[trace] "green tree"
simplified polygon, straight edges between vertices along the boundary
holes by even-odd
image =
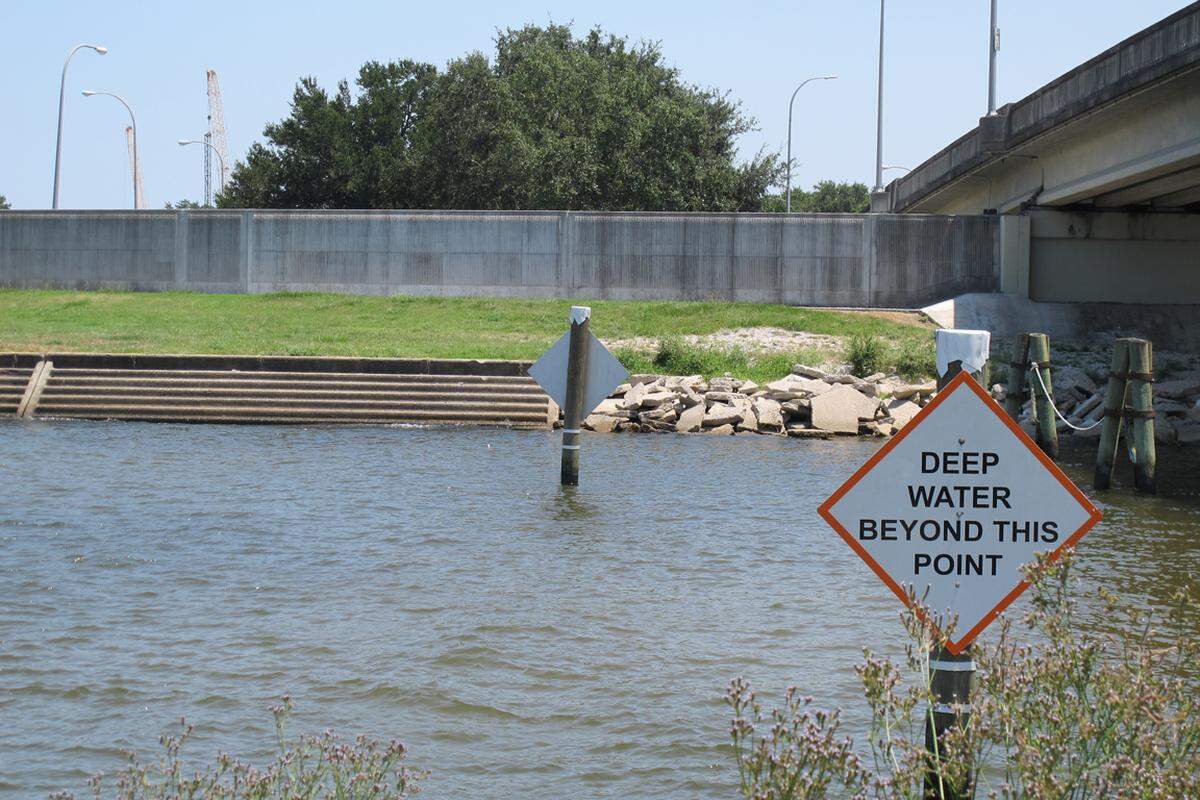
[[[861,213],[869,210],[870,198],[866,185],[862,183],[839,182],[831,180],[824,180],[819,182],[809,191],[793,188],[792,195],[792,211],[802,213]],[[763,211],[782,212],[786,210],[786,193],[772,194],[763,200]]]
[[[0,194],[0,210],[7,210],[11,208],[11,205],[4,195]]]
[[[164,209],[198,209],[205,208],[206,206],[196,201],[188,199],[184,199],[173,203],[169,201],[164,204]]]
[[[450,62],[443,72],[419,62],[367,63],[360,71],[353,94],[345,81],[331,97],[309,77],[296,86],[290,117],[265,128],[266,143],[253,146],[218,201],[223,206],[345,208],[628,209],[729,211],[760,209],[766,189],[778,181],[782,169],[777,155],[761,153],[743,164],[736,161],[736,140],[754,124],[726,94],[685,84],[676,69],[665,64],[658,44],[636,44],[596,29],[578,39],[563,25],[529,26],[498,34],[494,59],[475,52]]]

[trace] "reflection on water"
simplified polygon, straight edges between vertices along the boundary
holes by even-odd
[[[862,725],[861,695],[851,668],[865,645],[894,654],[902,645],[895,600],[814,513],[819,502],[876,448],[874,441],[799,442],[755,437],[593,436],[585,443],[581,489],[559,488],[557,435],[524,431],[14,423],[0,431],[0,797],[38,796],[57,788],[83,789],[87,774],[119,765],[124,747],[153,752],[158,735],[185,713],[198,728],[190,752],[209,757],[219,748],[257,759],[270,754],[270,704],[285,691],[297,700],[296,728],[401,737],[410,746],[414,764],[431,768],[428,797],[730,797],[733,789],[721,696],[729,677],[745,674],[769,698],[793,683],[827,703],[847,705],[850,730]],[[1193,582],[1200,560],[1200,489],[1195,451],[1164,450],[1158,499],[1117,490],[1101,497],[1107,519],[1080,546],[1085,595],[1101,581],[1147,604],[1161,604],[1176,586]],[[1067,453],[1067,470],[1084,486],[1091,474],[1091,453]]]

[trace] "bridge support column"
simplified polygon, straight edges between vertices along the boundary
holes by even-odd
[[[1023,214],[1018,215],[1001,215],[1000,220],[1000,285],[1003,293],[1025,298],[1029,296],[1030,218]]]

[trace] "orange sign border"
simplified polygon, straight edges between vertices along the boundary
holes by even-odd
[[[978,396],[993,413],[1002,420],[1022,444],[1028,448],[1059,482],[1089,513],[1089,518],[1048,557],[1051,562],[1057,560],[1065,549],[1072,547],[1101,520],[1102,514],[1071,480],[1036,444],[981,386],[967,372],[961,372],[927,405],[906,425],[874,454],[840,487],[818,507],[818,513],[850,546],[897,597],[908,606],[912,605],[906,592],[869,554],[865,549],[832,513],[832,507],[870,471],[911,433],[943,402],[955,391],[965,385]],[[959,654],[1018,597],[1028,588],[1029,582],[1022,580],[981,621],[955,641],[947,641],[946,648],[953,654]]]

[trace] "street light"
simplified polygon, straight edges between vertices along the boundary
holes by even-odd
[[[130,114],[133,138],[133,173],[134,207],[135,211],[139,208],[137,191],[140,181],[140,161],[138,153],[136,119],[133,111],[129,104],[121,97],[115,93],[89,90],[85,90],[81,93],[86,97],[98,96],[109,96],[119,101]]]
[[[218,159],[220,170],[220,180],[219,178],[220,187],[218,191],[224,191],[224,185],[225,165],[220,152],[211,142],[200,139],[180,139],[177,143],[181,146],[185,146],[191,144],[201,144],[211,149]],[[210,190],[206,179],[206,193]]]
[[[913,170],[907,167],[895,165],[885,165],[881,168],[884,170],[902,170],[906,172],[910,172]]]
[[[60,93],[58,117],[54,178],[52,197],[52,209],[58,209],[59,205],[60,174],[65,92],[65,85],[67,68],[74,54],[81,49],[90,49],[103,56],[109,51],[103,46],[83,43],[77,45],[71,49],[64,63],[60,85]]]
[[[882,176],[883,169],[882,158],[883,134],[882,118],[883,112],[883,81],[884,69],[883,65],[884,49],[884,6],[885,0],[880,0],[879,54],[878,65],[877,114],[877,144],[876,179],[873,193],[879,193],[883,191]]]
[[[788,120],[787,161],[786,196],[786,210],[789,214],[791,210],[791,176],[792,160],[791,151],[792,129],[792,112],[794,100],[797,94],[804,85],[814,80],[828,80],[837,79],[836,75],[810,77],[803,81],[793,92],[789,101]]]
[[[990,22],[988,42],[989,54],[988,99],[988,115],[994,115],[996,111],[996,101],[997,67],[996,58],[1000,45],[1000,34],[997,22],[997,0],[991,0],[990,9]]]

